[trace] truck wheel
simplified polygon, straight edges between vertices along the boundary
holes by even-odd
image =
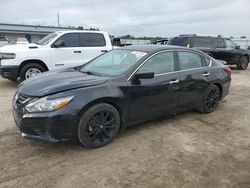
[[[43,72],[47,71],[46,70],[44,67],[36,63],[29,63],[25,65],[21,68],[20,75],[20,77],[21,81],[25,81],[24,80],[35,76],[42,73]]]
[[[237,68],[243,70],[247,69],[249,62],[249,61],[248,57],[244,56],[240,59],[240,60],[238,64],[237,63]]]

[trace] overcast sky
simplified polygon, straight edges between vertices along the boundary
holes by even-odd
[[[0,23],[6,23],[52,25],[57,25],[57,12],[60,12],[60,22],[62,26],[83,26],[84,28],[95,27],[108,31],[111,34],[116,36],[128,34],[139,36],[173,36],[181,34],[193,33],[204,34],[221,34],[228,37],[233,36],[238,37],[244,35],[250,37],[250,0],[0,0],[1,5],[0,12]]]

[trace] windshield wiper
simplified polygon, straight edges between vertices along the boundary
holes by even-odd
[[[84,71],[80,71],[80,72],[91,75],[96,75],[92,72],[87,70],[82,70]]]

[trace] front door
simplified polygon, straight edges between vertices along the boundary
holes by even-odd
[[[134,123],[138,123],[171,113],[175,111],[179,103],[179,72],[176,72],[177,68],[175,59],[175,52],[171,51],[167,51],[156,54],[152,57],[144,64],[138,69],[136,73],[147,72],[154,72],[155,76],[151,79],[140,79],[140,84],[133,84],[132,79],[129,84],[130,84],[128,92],[129,102],[129,120]]]
[[[62,68],[73,67],[84,64],[83,63],[83,52],[84,54],[83,48],[81,44],[81,40],[80,35],[79,33],[69,33],[62,35],[55,43],[58,41],[62,41],[64,44],[64,46],[58,47],[54,47],[53,44],[50,50],[51,61],[53,66],[54,66],[54,69]]]

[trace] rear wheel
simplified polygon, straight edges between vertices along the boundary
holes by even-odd
[[[220,98],[220,91],[218,87],[219,86],[213,85],[211,86],[210,86],[204,94],[202,98],[201,105],[199,111],[203,113],[210,113],[214,111],[218,105]]]
[[[120,126],[120,117],[118,111],[111,105],[104,103],[100,104],[98,104],[94,106],[93,106],[86,111],[82,117],[78,127],[78,139],[80,143],[89,148],[96,148],[104,146],[110,143],[117,134],[119,130]]]
[[[29,63],[25,65],[21,68],[20,75],[20,77],[21,81],[25,81],[24,80],[38,75],[41,74],[41,73],[46,71],[46,70],[42,65],[35,63]]]
[[[243,70],[247,69],[249,62],[249,58],[245,56],[243,56],[240,60],[238,64],[237,63],[237,68]]]

